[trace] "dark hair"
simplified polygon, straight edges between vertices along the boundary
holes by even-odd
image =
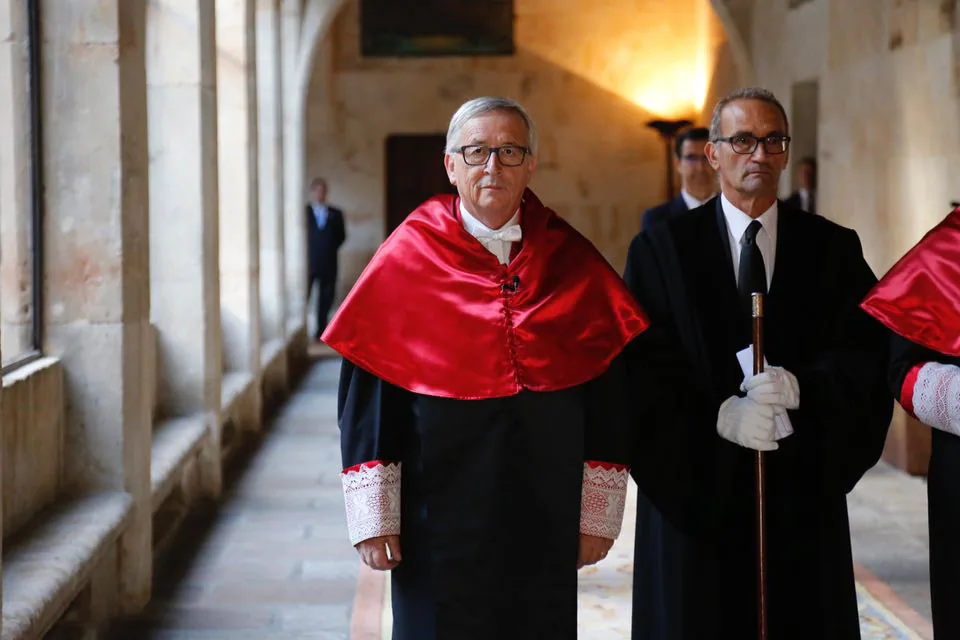
[[[319,186],[323,186],[326,191],[327,187],[327,183],[325,179],[321,177],[316,177],[311,181],[310,186],[311,190],[315,190]]]
[[[722,113],[728,104],[741,100],[755,100],[767,103],[777,108],[782,115],[786,129],[785,134],[789,134],[789,121],[784,108],[771,91],[756,87],[748,87],[736,90],[722,98],[715,106],[710,125],[710,137],[714,142],[721,137],[720,128],[720,121]]]
[[[693,127],[685,130],[678,134],[675,140],[675,154],[678,159],[681,158],[683,144],[686,140],[708,142],[710,137],[708,128],[702,127]]]
[[[807,156],[802,158],[799,162],[798,166],[809,165],[815,172],[817,168],[817,159],[811,156]]]

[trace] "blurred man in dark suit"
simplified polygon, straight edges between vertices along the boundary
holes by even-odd
[[[338,268],[338,252],[346,237],[344,217],[341,210],[327,204],[327,184],[324,179],[317,177],[311,183],[311,200],[306,206],[308,249],[308,273],[307,296],[308,300],[315,281],[319,288],[315,337],[318,341],[326,326],[334,299]]]
[[[680,133],[675,142],[676,169],[681,176],[681,193],[676,198],[646,211],[642,218],[642,230],[646,231],[652,226],[672,216],[698,207],[715,196],[717,189],[716,174],[707,162],[704,150],[709,138],[709,130],[705,128],[692,128]]]
[[[817,166],[816,159],[811,157],[805,157],[800,162],[797,168],[797,179],[798,187],[785,202],[803,211],[816,214],[818,213],[816,200],[817,192],[816,184],[817,180]]]

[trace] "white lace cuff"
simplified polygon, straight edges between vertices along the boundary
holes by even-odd
[[[932,362],[928,362],[919,369],[913,392],[913,412],[920,421],[930,426],[960,436],[960,367]]]
[[[401,476],[401,463],[388,463],[380,461],[371,461],[345,469],[341,475],[350,543],[354,545],[360,542],[375,537],[400,534]]]
[[[589,461],[584,464],[582,491],[580,533],[615,540],[620,534],[624,514],[628,480],[628,468],[623,465],[615,465],[599,462]]]

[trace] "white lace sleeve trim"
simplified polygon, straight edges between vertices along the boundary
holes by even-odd
[[[584,465],[582,492],[580,533],[615,540],[620,534],[624,514],[629,473],[626,467],[586,461]]]
[[[351,544],[355,545],[360,542],[375,537],[400,534],[401,474],[401,463],[386,463],[379,461],[372,461],[344,470],[341,475],[346,511],[348,530]]]
[[[918,419],[930,426],[960,436],[960,367],[933,362],[929,362],[919,369],[913,393],[913,410]]]

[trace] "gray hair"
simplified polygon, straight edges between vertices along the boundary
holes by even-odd
[[[720,99],[714,108],[710,125],[710,140],[715,141],[721,137],[720,122],[723,111],[730,103],[741,100],[755,100],[767,103],[777,108],[780,112],[783,118],[786,129],[783,134],[789,134],[789,122],[785,109],[773,93],[765,89],[757,87],[745,87],[734,91]]]
[[[490,112],[503,111],[515,113],[523,120],[527,130],[527,146],[532,156],[536,156],[538,148],[538,138],[536,128],[531,117],[524,107],[512,99],[499,97],[479,97],[471,100],[463,104],[452,117],[448,129],[446,140],[446,153],[450,154],[456,152],[455,144],[459,137],[461,130],[466,123],[480,116]]]

